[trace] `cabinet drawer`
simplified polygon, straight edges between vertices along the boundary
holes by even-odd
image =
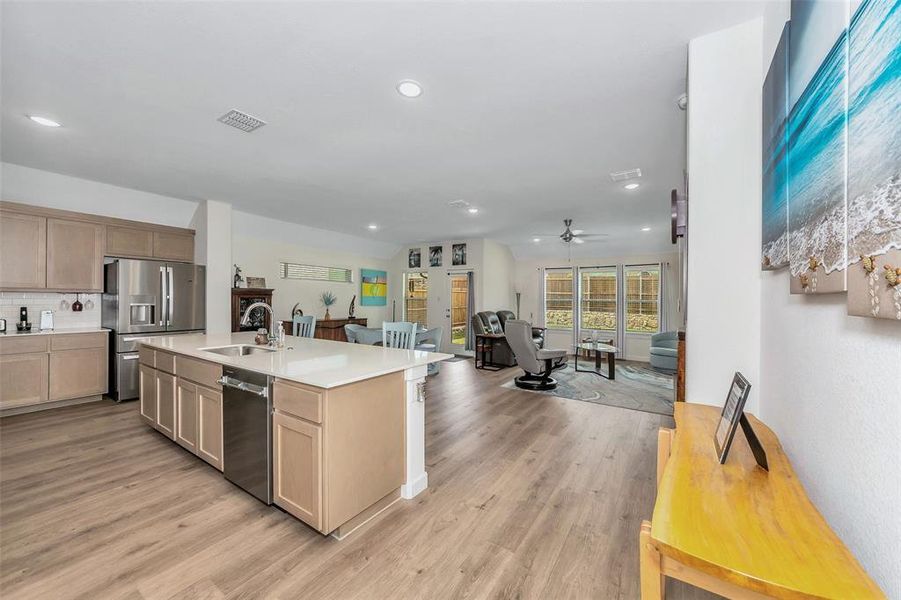
[[[139,355],[139,360],[140,364],[148,366],[148,367],[155,368],[155,349],[142,345],[138,349]]]
[[[101,348],[105,347],[107,338],[107,333],[101,333],[69,334],[55,335],[50,338],[50,343],[51,351],[90,348]]]
[[[175,365],[175,355],[170,353],[159,350],[155,350],[155,369],[172,374],[176,374]]]
[[[5,337],[0,339],[0,355],[12,355],[28,353],[45,352],[49,351],[50,336],[40,335],[32,335],[15,338]]]
[[[221,365],[179,355],[177,355],[175,369],[180,378],[184,378],[213,389],[221,389],[218,379],[222,376],[222,367]]]
[[[276,380],[273,387],[273,405],[275,409],[291,414],[316,423],[322,423],[322,392],[316,388],[307,387],[291,382]]]

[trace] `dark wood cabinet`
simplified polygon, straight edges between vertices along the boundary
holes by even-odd
[[[255,309],[251,314],[250,324],[243,326],[239,323],[248,306],[256,302],[264,302],[271,306],[272,302],[273,289],[255,288],[232,288],[231,312],[232,324],[231,328],[233,332],[244,331],[255,331],[261,327],[271,331],[270,313],[262,308]]]
[[[318,339],[323,339],[347,342],[344,326],[348,324],[354,324],[366,327],[368,322],[367,318],[346,318],[341,319],[317,320],[314,337]],[[288,336],[293,334],[293,322],[285,319],[282,323]]]

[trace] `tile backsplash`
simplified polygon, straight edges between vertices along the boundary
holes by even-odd
[[[72,312],[71,305],[76,301],[76,294],[68,293],[0,292],[0,317],[7,319],[7,329],[15,332],[15,324],[19,319],[19,309],[22,305],[27,307],[30,321],[34,330],[38,329],[40,324],[40,311],[45,310],[52,310],[54,317],[54,325],[55,329],[101,327],[101,294],[91,294],[83,293],[78,296],[85,308],[80,312]],[[61,307],[63,301],[68,302],[68,308]]]

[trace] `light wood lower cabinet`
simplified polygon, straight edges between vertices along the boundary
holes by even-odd
[[[299,418],[275,411],[272,418],[273,468],[273,498],[275,503],[291,514],[317,529],[322,529],[322,475],[321,464],[322,442],[322,428]]]
[[[155,426],[157,414],[156,370],[149,366],[142,364],[139,371],[139,390],[140,412],[142,418],[150,425]]]
[[[47,353],[35,353],[31,354],[9,355],[0,355],[0,410],[25,406],[42,403],[48,401],[48,380],[49,366]]]
[[[155,426],[160,431],[174,440],[175,436],[176,381],[175,376],[159,371],[155,371],[156,383],[156,397],[157,401]]]
[[[57,351],[53,351],[49,356],[49,399],[53,401],[84,397],[103,394],[107,391],[108,380],[107,375],[107,358],[106,346],[96,348],[87,348]]]
[[[198,434],[198,409],[197,386],[179,377],[177,381],[175,441],[196,454]]]
[[[223,454],[223,401],[222,392],[214,389],[198,385],[197,390],[198,416],[198,430],[197,455],[220,470],[224,469]]]

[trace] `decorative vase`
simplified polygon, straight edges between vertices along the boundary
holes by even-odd
[[[326,309],[324,320],[330,320],[331,318],[328,307]]]

